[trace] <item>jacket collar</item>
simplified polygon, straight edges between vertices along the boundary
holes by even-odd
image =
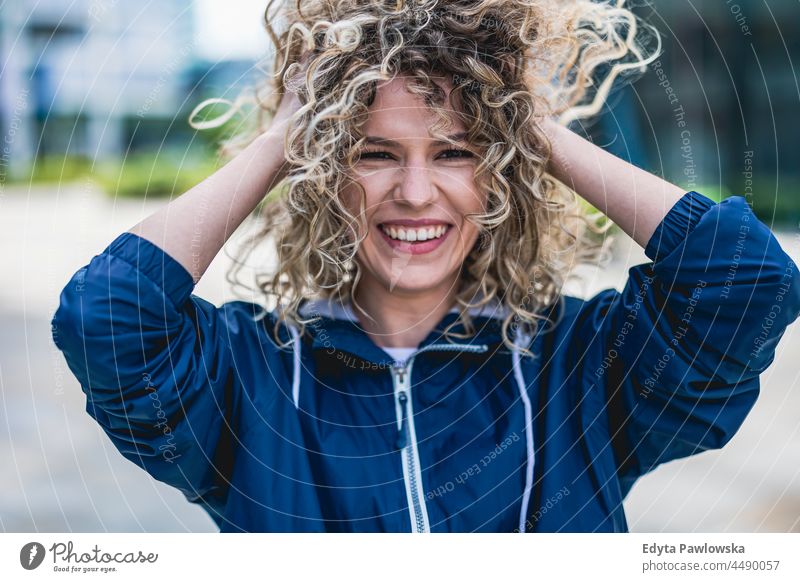
[[[306,299],[300,307],[299,314],[305,318],[320,318],[305,326],[310,334],[313,349],[321,349],[333,353],[337,351],[346,352],[364,360],[381,365],[390,365],[394,360],[373,341],[363,329],[351,306],[333,299],[310,300]],[[444,329],[458,319],[458,309],[454,308],[449,311],[419,345],[418,349],[434,350],[441,346],[458,346],[466,350],[473,349],[477,346],[491,346],[502,342],[502,322],[509,311],[496,300],[479,308],[470,309],[476,334],[467,338],[455,338],[451,341],[444,337]],[[463,326],[457,323],[452,330],[457,333],[463,332]]]

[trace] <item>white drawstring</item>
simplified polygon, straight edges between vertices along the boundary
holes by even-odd
[[[301,378],[301,344],[298,331],[293,325],[287,324],[288,327],[293,338],[294,357],[292,395],[294,404],[296,409],[299,408],[300,378]]]
[[[521,367],[520,349],[514,349],[512,356],[514,374],[524,407],[526,422],[525,430],[527,454],[526,475],[526,480],[519,520],[519,532],[524,534],[526,530],[527,514],[533,482],[534,456],[533,427],[532,408]],[[527,344],[530,338],[523,334],[517,327],[514,345],[518,348],[523,342]]]

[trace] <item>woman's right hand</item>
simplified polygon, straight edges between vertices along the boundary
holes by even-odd
[[[301,104],[297,94],[297,89],[304,81],[306,57],[300,60],[300,65],[284,88],[285,90],[275,114],[269,126],[260,139],[271,142],[281,150],[281,170],[275,181],[276,184],[286,177],[286,171],[285,156],[283,150],[286,135],[291,117],[300,109]]]
[[[299,62],[293,66],[295,70],[284,88],[285,91],[274,116],[267,131],[275,135],[284,136],[291,118],[300,108],[301,104],[297,95],[297,89],[304,82],[305,72],[305,65],[307,62],[307,55],[304,55]]]

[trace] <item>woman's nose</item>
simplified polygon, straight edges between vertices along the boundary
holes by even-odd
[[[423,164],[417,163],[414,164],[410,163],[401,168],[401,173],[400,182],[395,189],[395,199],[399,202],[414,207],[423,207],[433,201],[436,196],[436,187],[433,181],[433,172]]]

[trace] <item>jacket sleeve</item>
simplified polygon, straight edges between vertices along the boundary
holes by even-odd
[[[128,231],[114,240],[107,248],[74,274],[63,290],[52,323],[52,336],[87,397],[87,411],[101,426],[122,454],[158,479],[180,489],[189,500],[212,505],[224,495],[231,456],[230,445],[233,428],[225,419],[235,417],[231,359],[223,317],[215,306],[191,294],[194,287],[192,277],[183,266],[156,245]]]
[[[594,334],[597,359],[588,380],[604,390],[610,436],[623,496],[638,477],[664,462],[722,446],[735,434],[759,396],[759,376],[773,361],[775,348],[785,329],[800,314],[800,278],[796,265],[782,249],[768,227],[757,219],[742,196],[734,196],[717,203],[691,190],[676,203],[656,229],[644,252],[654,262],[630,268],[628,281],[622,292],[602,292],[592,299],[584,312],[583,333]]]

